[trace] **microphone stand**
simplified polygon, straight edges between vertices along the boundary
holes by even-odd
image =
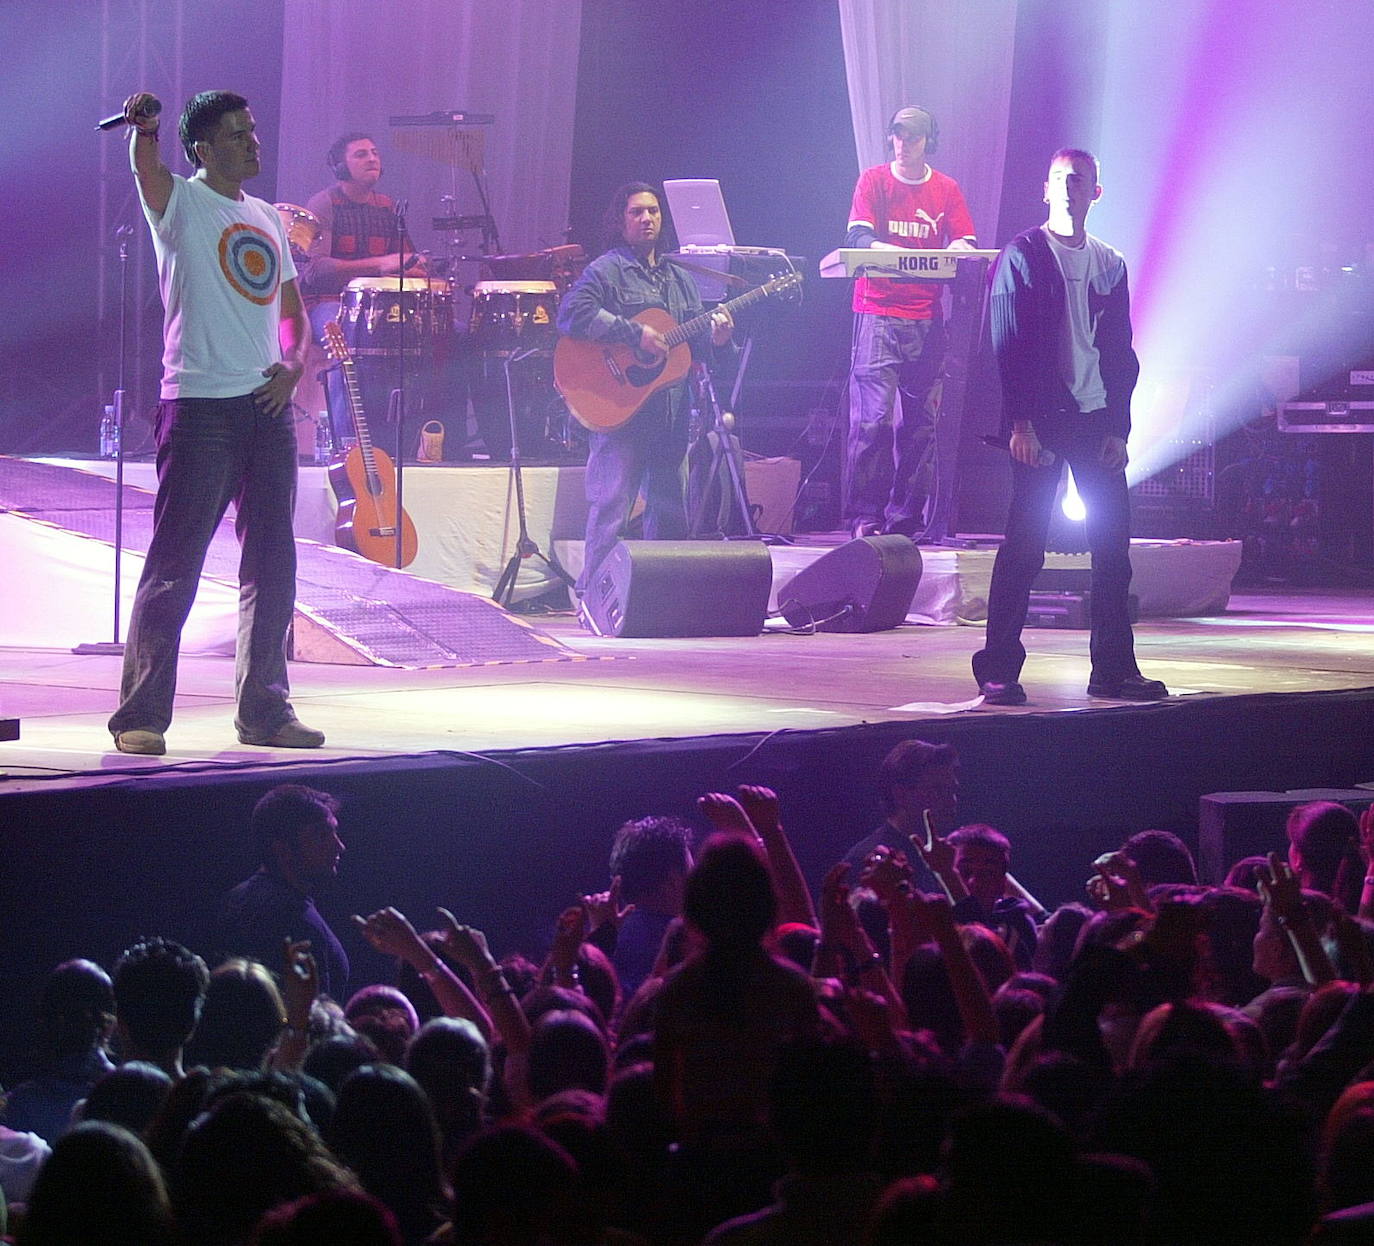
[[[117,386],[113,396],[116,474],[115,479],[113,597],[112,639],[108,641],[83,643],[73,647],[72,652],[79,655],[122,656],[125,647],[120,638],[121,625],[123,494],[125,452],[124,424],[128,305],[127,292],[127,274],[129,254],[129,240],[134,231],[132,225],[122,224],[114,229],[118,241],[120,307],[117,364]]]
[[[474,183],[484,217],[482,228],[484,254],[501,254],[502,248],[498,230],[486,190],[483,169],[473,168],[472,172]]]
[[[538,558],[560,580],[569,588],[575,588],[575,580],[559,562],[554,553],[544,554],[530,535],[528,530],[521,464],[521,456],[511,369],[511,365],[534,355],[545,353],[545,348],[535,347],[513,354],[506,359],[504,365],[510,433],[510,470],[515,484],[518,531],[516,547],[498,579],[491,599],[508,608],[514,593],[521,563],[528,558]]]
[[[407,200],[398,200],[395,209],[398,231],[398,370],[397,387],[392,396],[392,409],[388,414],[395,420],[394,459],[396,490],[396,504],[393,566],[398,569],[404,566],[403,541],[403,499],[405,428],[406,316],[406,222]]]

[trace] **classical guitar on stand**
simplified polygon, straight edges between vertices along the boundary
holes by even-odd
[[[574,417],[590,431],[608,432],[627,422],[651,395],[682,380],[691,365],[690,338],[711,329],[711,311],[678,325],[665,309],[648,308],[632,319],[661,333],[670,349],[667,357],[653,363],[635,347],[568,337],[559,338],[554,355],[554,383]],[[801,287],[802,273],[784,274],[720,306],[732,313],[760,300]]]
[[[415,559],[418,541],[414,525],[403,509],[398,514],[395,465],[382,449],[374,447],[363,410],[354,362],[338,322],[330,321],[324,328],[326,351],[341,367],[357,444],[329,467],[329,478],[338,502],[335,532],[337,544],[382,565],[406,567]],[[398,522],[401,534],[401,561],[396,563],[396,538]]]

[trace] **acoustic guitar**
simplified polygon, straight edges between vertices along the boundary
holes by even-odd
[[[633,321],[659,331],[669,348],[666,358],[655,361],[635,347],[568,337],[559,338],[554,353],[554,383],[576,420],[593,432],[608,432],[626,423],[653,394],[684,379],[691,364],[690,338],[711,329],[711,311],[678,325],[665,309],[649,308],[633,317]],[[801,273],[788,273],[721,305],[731,313],[771,296],[800,287],[803,278]]]
[[[335,532],[337,544],[382,565],[406,567],[415,559],[418,543],[414,524],[402,508],[398,514],[395,466],[386,452],[374,446],[363,410],[354,362],[338,322],[330,321],[324,328],[326,353],[340,364],[343,373],[349,409],[358,444],[329,466],[329,478],[338,502]],[[401,534],[401,562],[396,562],[396,535],[398,522]]]

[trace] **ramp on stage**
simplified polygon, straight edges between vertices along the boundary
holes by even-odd
[[[486,598],[373,563],[338,547],[297,538],[296,657],[311,661],[415,667],[577,659],[578,654]],[[112,623],[116,485],[101,475],[48,463],[0,456],[0,547],[13,584],[27,584],[32,592],[15,596],[0,631],[9,644],[61,644],[102,639],[94,633],[102,616]],[[183,646],[186,651],[233,651],[239,554],[232,521],[226,516],[211,543]],[[128,610],[152,533],[153,493],[125,483],[120,533],[123,618]]]

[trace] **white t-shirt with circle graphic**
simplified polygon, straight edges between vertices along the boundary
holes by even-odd
[[[161,398],[226,398],[246,395],[263,384],[263,370],[282,359],[278,333],[281,283],[297,277],[281,219],[270,203],[245,194],[238,200],[227,199],[199,178],[188,179],[173,174],[173,187],[166,210],[160,216],[142,203],[153,238],[164,310],[164,343]]]

